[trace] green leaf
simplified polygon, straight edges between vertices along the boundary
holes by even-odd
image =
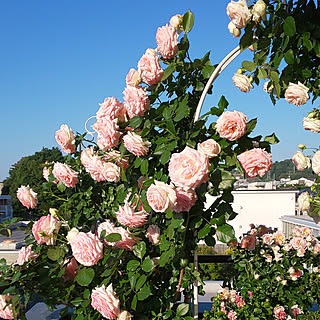
[[[286,35],[288,35],[290,37],[294,36],[296,33],[296,27],[294,18],[292,16],[288,16],[285,20],[283,25],[283,29]]]
[[[211,229],[211,225],[207,224],[198,232],[198,238],[201,239],[207,236],[209,233]]]
[[[240,47],[242,51],[247,48],[252,44],[253,40],[253,35],[254,37],[253,30],[251,29],[245,29],[245,32],[243,36],[241,37],[240,42]]]
[[[134,255],[141,259],[142,259],[145,254],[146,250],[146,246],[145,242],[141,241],[137,243],[133,246],[133,251]]]
[[[57,187],[60,192],[64,192],[66,189],[66,187],[60,180],[57,185]]]
[[[228,243],[236,239],[235,237],[235,233],[233,227],[227,224],[223,224],[225,225],[219,226],[217,227],[216,231],[216,235],[218,240],[224,243]]]
[[[176,69],[176,65],[177,64],[173,63],[169,65],[164,71],[163,75],[161,79],[161,81],[163,81],[169,77]]]
[[[136,294],[133,298],[132,302],[131,303],[131,308],[134,310],[136,310],[137,301],[137,297]]]
[[[219,108],[224,110],[225,109],[228,107],[229,103],[224,96],[221,96],[221,97],[218,103]]]
[[[108,242],[117,242],[122,240],[122,238],[121,234],[117,233],[111,233],[105,237],[105,240]]]
[[[183,316],[187,314],[189,310],[189,304],[184,303],[180,303],[182,304],[179,304],[177,308],[177,312],[176,312],[178,316]]]
[[[250,133],[255,129],[257,122],[257,118],[255,118],[251,120],[247,123],[246,129],[246,133]]]
[[[183,118],[188,116],[190,112],[190,109],[188,105],[188,95],[186,95],[184,99],[180,102],[177,109],[176,110],[175,115],[176,113],[174,120],[176,122],[178,122],[183,119]]]
[[[213,72],[214,72],[215,68],[215,67],[210,65],[206,65],[202,70],[203,77],[206,79],[209,79]]]
[[[64,252],[63,248],[57,247],[55,248],[49,248],[47,254],[49,259],[53,261],[57,261],[60,257],[64,256],[65,252]]]
[[[84,269],[80,269],[75,278],[75,281],[81,286],[85,286],[85,287],[89,285],[92,281],[95,275],[95,273],[93,269],[91,268],[82,268]]]
[[[279,143],[279,140],[274,133],[273,134],[265,137],[264,141],[265,141],[271,144],[275,144]]]
[[[148,159],[144,159],[140,167],[140,170],[142,175],[146,175],[148,172],[148,166],[149,162]]]
[[[254,62],[250,61],[243,61],[242,63],[242,67],[247,70],[251,72],[251,71],[255,70],[256,66],[256,64]]]
[[[136,260],[130,260],[127,264],[126,269],[127,267],[127,271],[134,271],[140,266],[140,262]]]
[[[221,170],[221,178],[222,180],[219,184],[219,188],[222,189],[228,189],[232,188],[234,183],[236,180],[230,172],[228,171]]]
[[[292,49],[290,49],[285,53],[284,57],[285,61],[289,64],[294,64],[295,60],[294,54]]]
[[[140,116],[136,116],[132,118],[131,119],[129,123],[129,127],[134,128],[132,129],[138,128],[141,124],[143,119],[144,118]]]
[[[194,14],[189,10],[183,15],[182,26],[183,24],[183,29],[185,33],[189,33],[192,29],[194,24]]]
[[[170,151],[166,149],[162,154],[159,160],[159,162],[163,165],[167,163],[170,159],[171,155],[171,152]]]
[[[175,253],[175,249],[173,247],[171,248],[167,251],[164,252],[160,257],[159,262],[159,266],[163,266],[173,257]]]
[[[263,68],[259,68],[258,70],[258,74],[257,77],[260,79],[265,79],[267,76],[267,71]]]
[[[148,257],[143,261],[142,266],[143,271],[147,272],[148,273],[152,271],[154,269],[155,265],[153,260]]]
[[[139,292],[138,291],[137,297],[139,301],[142,301],[149,297],[151,295],[151,291],[149,286],[147,284],[143,286]]]
[[[134,167],[136,168],[140,167],[141,163],[142,163],[143,159],[139,157],[136,157],[135,161],[134,162]]]
[[[275,82],[277,82],[275,83],[279,82],[279,76],[278,72],[274,71],[273,70],[270,74],[270,79]]]
[[[137,291],[143,286],[147,279],[147,276],[144,274],[142,275],[138,278],[136,282],[135,289]]]
[[[303,45],[308,49],[306,50],[311,51],[313,47],[313,45],[311,41],[310,40],[310,33],[308,32],[305,33],[304,32],[302,36],[303,40]]]

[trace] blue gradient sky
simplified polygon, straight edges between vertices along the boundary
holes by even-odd
[[[109,96],[114,96],[122,101],[122,92],[125,86],[125,76],[131,67],[135,68],[139,59],[148,47],[156,48],[155,37],[157,28],[167,23],[172,15],[186,12],[189,8],[195,15],[195,25],[189,36],[191,44],[191,58],[202,57],[207,51],[211,51],[211,60],[213,64],[217,63],[237,45],[237,40],[230,35],[227,28],[229,20],[226,13],[227,0],[211,1],[202,0],[198,1],[154,1],[60,0],[11,0],[0,2],[0,31],[1,43],[0,58],[1,70],[0,75],[1,145],[0,168],[0,182],[7,177],[10,166],[24,156],[30,155],[44,147],[57,146],[54,136],[55,131],[64,123],[72,127],[74,131],[83,132],[86,119],[97,112],[99,103]],[[273,147],[273,160],[289,159],[296,150],[299,142],[318,147],[318,139],[316,134],[305,131],[302,127],[302,119],[313,106],[309,103],[302,107],[295,107],[282,100],[274,107],[261,85],[245,95],[233,86],[231,78],[243,60],[249,59],[251,55],[249,51],[241,54],[222,74],[214,84],[214,95],[206,98],[203,112],[218,102],[221,95],[225,95],[230,103],[229,110],[238,110],[244,112],[250,119],[258,116],[258,125],[253,133],[265,135],[275,132],[280,139],[280,143]]]

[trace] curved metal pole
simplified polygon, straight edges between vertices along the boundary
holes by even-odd
[[[230,52],[219,64],[214,71],[210,77],[203,91],[198,104],[195,114],[194,118],[194,122],[196,122],[199,118],[201,110],[203,103],[208,91],[212,84],[215,80],[228,65],[241,53],[240,47],[238,46]],[[194,319],[198,319],[198,310],[199,306],[198,299],[198,283],[197,279],[194,283],[194,287],[193,308]],[[198,254],[197,250],[195,250],[194,255],[194,270],[197,271],[198,269]]]

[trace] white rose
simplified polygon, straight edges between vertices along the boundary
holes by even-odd
[[[210,158],[217,157],[221,151],[221,147],[220,146],[216,141],[212,139],[209,139],[205,141],[199,144],[198,143],[197,150],[205,155]]]
[[[71,240],[75,238],[78,234],[79,233],[78,229],[74,228],[72,228],[68,233],[66,237],[69,243],[70,241],[71,243]]]
[[[305,130],[309,130],[315,133],[320,133],[320,119],[314,118],[304,117],[303,120],[303,127]]]
[[[179,14],[177,14],[172,17],[171,17],[170,21],[170,25],[175,28],[178,32],[181,32],[182,30],[182,24],[183,16]]]
[[[302,171],[306,169],[311,167],[311,163],[309,158],[304,155],[301,151],[297,151],[297,153],[296,153],[292,156],[292,160],[295,166],[298,171]]]
[[[263,0],[258,0],[255,4],[252,9],[253,20],[256,22],[260,22],[262,18],[262,20],[266,20],[266,5]]]
[[[238,2],[232,1],[228,4],[227,9],[227,14],[235,26],[240,29],[245,27],[250,20],[252,15],[250,11],[247,6],[246,0],[239,0]]]
[[[301,83],[299,81],[298,84],[291,83],[290,82],[288,87],[285,92],[285,99],[291,104],[295,104],[293,105],[299,106],[303,105],[308,101],[309,97],[308,93],[309,89]]]
[[[240,37],[241,33],[241,29],[237,28],[233,23],[232,20],[228,25],[229,32],[235,37],[237,38]]]
[[[232,80],[235,86],[243,92],[249,92],[253,87],[249,78],[245,75],[237,73],[236,72],[232,78]]]
[[[313,170],[315,174],[320,175],[320,151],[318,151],[313,155],[312,162],[312,170]]]
[[[117,319],[120,320],[130,320],[133,316],[127,311],[122,311],[118,317]]]
[[[300,211],[304,214],[308,214],[308,213],[310,210],[310,201],[312,200],[308,192],[304,192],[300,194],[297,200],[298,204],[299,211]]]

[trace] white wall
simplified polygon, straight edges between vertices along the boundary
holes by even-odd
[[[284,215],[295,215],[295,199],[297,191],[292,190],[288,191],[280,191],[272,190],[268,191],[262,190],[252,190],[248,191],[233,191],[232,193],[234,197],[234,202],[232,206],[234,210],[238,215],[235,219],[227,222],[232,225],[235,230],[236,236],[237,238],[250,229],[249,225],[253,223],[256,225],[263,224],[269,227],[278,228],[278,230],[282,230],[282,222],[278,219]],[[210,205],[214,201],[214,197],[207,195],[207,205]]]

